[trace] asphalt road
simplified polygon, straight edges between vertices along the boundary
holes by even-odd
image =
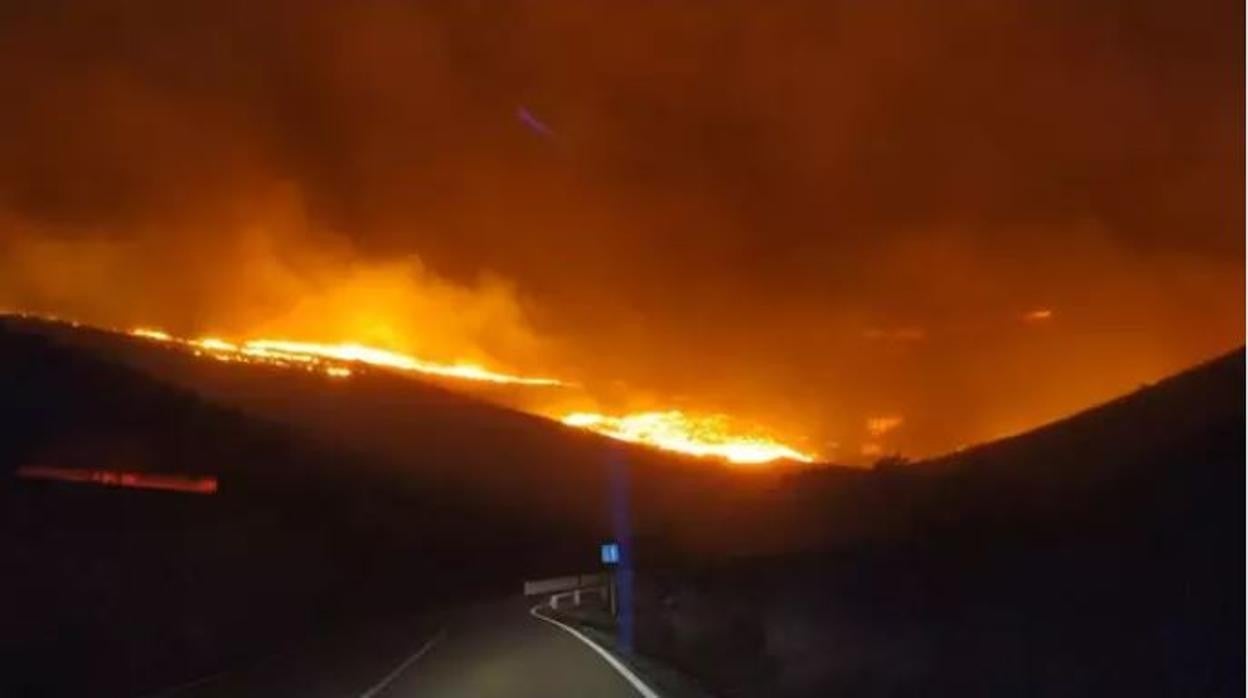
[[[157,694],[163,698],[277,696],[360,698],[460,698],[592,696],[606,698],[638,698],[645,695],[591,647],[567,631],[529,614],[535,600],[522,598],[456,609],[435,620],[402,621],[388,627],[370,629],[353,636],[321,639],[270,657],[249,667],[199,679]]]
[[[440,698],[534,698],[556,696],[600,696],[604,698],[637,698],[641,694],[598,653],[568,632],[529,614],[530,600],[520,604],[511,604],[504,607],[482,606],[467,610],[452,621],[442,635],[417,659],[376,695],[391,698],[429,696]]]

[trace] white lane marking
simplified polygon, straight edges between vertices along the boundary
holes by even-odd
[[[446,633],[442,630],[388,674],[364,693],[360,694],[360,698],[373,698],[378,695],[406,669],[412,664],[418,660],[444,638]]]
[[[606,662],[626,679],[639,694],[645,698],[659,698],[659,694],[653,690],[611,654],[575,628],[549,617],[537,613],[542,604],[538,604],[530,609],[530,615],[554,625],[566,631],[590,647],[603,658]]]

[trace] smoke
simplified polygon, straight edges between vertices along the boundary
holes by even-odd
[[[1182,8],[1161,0],[928,2],[630,3],[603,8],[574,3],[106,2],[9,2],[0,12],[0,153],[0,303],[114,325],[160,324],[175,332],[268,333],[379,342],[439,359],[468,359],[582,381],[604,410],[694,408],[727,413],[855,454],[872,415],[905,414],[889,445],[912,454],[941,450],[1053,418],[1243,342],[1243,5],[1222,0]],[[1019,320],[1037,308],[1051,311],[1044,323]]]
[[[203,246],[184,246],[161,236],[114,239],[62,239],[28,234],[8,240],[0,250],[0,307],[55,314],[110,327],[159,326],[184,336],[291,337],[324,342],[358,342],[397,349],[437,360],[484,363],[505,368],[509,362],[535,367],[550,350],[528,323],[515,290],[503,280],[484,274],[475,285],[452,283],[429,272],[416,256],[373,261],[360,258],[344,239],[322,238],[317,246],[308,245],[308,233],[276,233],[264,225],[216,236]]]

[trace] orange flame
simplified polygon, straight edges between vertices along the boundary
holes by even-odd
[[[448,378],[496,383],[535,386],[563,386],[568,384],[556,379],[518,376],[489,370],[474,364],[442,364],[383,349],[352,343],[327,344],[284,340],[259,339],[233,343],[213,336],[190,340],[177,338],[163,331],[149,328],[137,328],[130,331],[130,335],[155,341],[175,343],[187,346],[220,360],[270,364],[282,366],[302,365],[307,368],[318,369],[332,377],[349,377],[352,371],[344,364],[359,363]]]
[[[691,416],[677,410],[643,412],[620,416],[583,412],[570,413],[561,419],[565,425],[586,429],[614,439],[702,457],[714,457],[740,464],[754,464],[780,460],[811,462],[813,457],[768,437],[735,433],[729,426],[727,418],[719,415],[705,416]]]
[[[153,328],[137,328],[130,331],[131,335],[149,340],[185,346],[198,355],[229,362],[259,363],[317,371],[334,378],[347,378],[354,374],[349,365],[355,363],[453,379],[528,386],[569,386],[573,384],[550,378],[521,376],[497,372],[472,364],[442,364],[384,349],[353,343],[327,344],[279,339],[254,339],[236,343],[215,337],[182,339]],[[595,432],[611,438],[695,456],[716,458],[739,464],[758,464],[780,460],[812,462],[814,457],[768,436],[734,429],[727,417],[720,415],[692,415],[674,410],[643,412],[619,416],[582,412],[569,413],[560,420],[566,425]]]
[[[346,362],[356,362],[451,378],[499,383],[535,386],[563,386],[565,382],[552,378],[520,376],[491,371],[475,364],[440,364],[399,353],[353,343],[323,344],[282,340],[261,339],[244,342],[241,350],[252,355],[299,359],[310,357]]]

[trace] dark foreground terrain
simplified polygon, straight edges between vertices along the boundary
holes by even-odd
[[[0,488],[0,618],[0,695],[138,695],[227,667],[240,666],[307,639],[419,615],[461,599],[512,590],[527,568],[542,568],[545,549],[517,546],[515,541],[562,540],[541,524],[472,504],[441,486],[366,467],[367,459],[276,424],[262,422],[151,381],[129,369],[51,346],[41,337],[6,335],[0,341],[0,460],[6,476]],[[21,480],[10,476],[17,467],[28,464],[217,475],[221,484],[218,494],[207,496]]]
[[[523,578],[592,568],[596,543],[614,534],[612,513],[622,499],[638,547],[636,645],[724,695],[1241,695],[1243,690],[1244,357],[1240,352],[1044,429],[931,462],[754,476],[626,447],[429,386],[380,374],[333,385],[321,377],[203,361],[89,331],[7,321],[0,330],[0,695],[142,695],[218,672],[265,666],[272,656],[305,651],[329,668],[334,644],[365,636],[387,657],[403,657],[451,611],[514,592]],[[15,469],[28,465],[214,475],[221,484],[215,495],[167,493],[17,479]],[[385,668],[344,667],[342,676]]]
[[[792,505],[827,537],[819,550],[639,574],[635,647],[705,680],[719,695],[986,696],[1238,696],[1244,693],[1244,354],[1239,352],[1129,396],[1031,433],[932,462],[877,468],[870,477],[847,483],[826,473],[810,472],[794,483]],[[614,629],[592,613],[585,621]],[[820,500],[848,504],[819,508]],[[855,522],[842,522],[846,512],[855,512]]]
[[[598,543],[612,535],[611,503],[618,499],[636,531],[649,531],[655,555],[670,560],[711,555],[717,536],[703,529],[700,518],[717,512],[722,525],[748,531],[771,487],[767,478],[743,478],[705,464],[635,449],[404,378],[365,374],[345,385],[317,375],[202,360],[114,335],[33,321],[0,322],[0,531],[0,695],[139,695],[259,661],[326,636],[390,635],[396,619],[414,619],[410,633],[387,647],[394,651],[429,628],[420,620],[476,600],[515,594],[523,579],[595,568]],[[16,472],[31,466],[217,477],[220,490],[211,496],[20,479]]]

